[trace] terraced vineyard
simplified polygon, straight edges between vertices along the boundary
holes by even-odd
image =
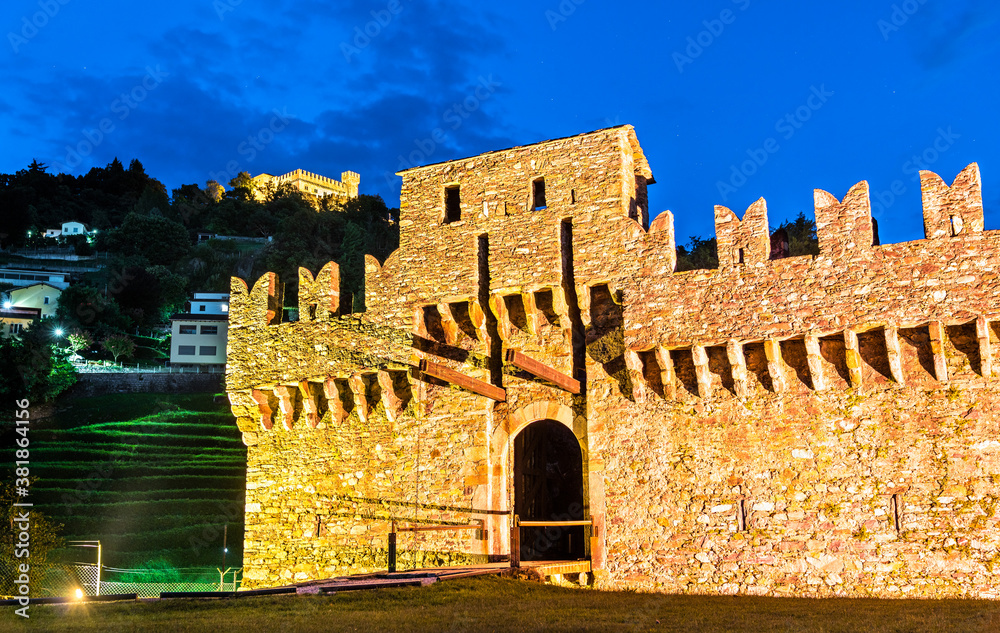
[[[101,540],[104,564],[115,567],[139,567],[155,561],[174,567],[221,567],[224,526],[228,525],[228,566],[238,566],[242,560],[243,514],[245,487],[246,451],[227,402],[208,394],[176,395],[152,394],[127,394],[64,401],[55,416],[40,421],[31,429],[32,474],[38,477],[31,494],[35,507],[64,526],[63,535],[70,540]]]

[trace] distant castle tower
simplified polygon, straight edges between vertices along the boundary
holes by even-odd
[[[360,177],[358,173],[351,171],[342,172],[340,181],[300,169],[278,176],[263,173],[254,177],[254,181],[261,185],[273,184],[275,187],[287,183],[293,187],[307,194],[317,202],[322,198],[329,196],[335,196],[341,202],[358,196]],[[258,191],[257,196],[260,200],[262,196]]]

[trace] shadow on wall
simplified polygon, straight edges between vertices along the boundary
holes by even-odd
[[[592,360],[601,363],[605,372],[615,380],[622,395],[633,400],[633,386],[625,361],[624,320],[622,298],[619,293],[613,293],[607,284],[590,287],[590,312],[591,324],[586,326],[585,335],[587,354]]]

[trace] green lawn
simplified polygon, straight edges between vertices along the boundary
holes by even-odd
[[[806,599],[780,598],[676,596],[566,588],[489,577],[438,583],[429,587],[324,596],[280,597],[54,606],[32,606],[30,623],[18,623],[11,630],[58,632],[69,631],[164,631],[179,632],[256,631],[321,632],[358,631],[441,632],[480,631],[645,631],[672,632],[761,631],[786,633],[799,631],[846,632],[1000,632],[1000,602],[949,600]],[[4,617],[19,620],[10,613]]]
[[[246,451],[227,402],[215,402],[214,394],[118,394],[58,401],[55,416],[36,421],[31,428],[31,473],[38,478],[30,493],[36,508],[64,526],[63,535],[70,540],[101,540],[103,548],[103,564],[115,567],[137,567],[158,559],[173,567],[215,567],[221,564],[223,528],[228,523],[229,566],[242,560],[243,510],[245,487]],[[92,552],[68,551],[64,560],[91,560]]]

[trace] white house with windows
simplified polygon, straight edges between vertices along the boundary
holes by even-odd
[[[85,225],[79,222],[70,221],[62,223],[61,232],[61,236],[66,237],[76,235],[87,235],[88,231]]]
[[[196,365],[224,365],[226,361],[226,351],[228,328],[229,295],[222,293],[195,293],[187,313],[176,314],[171,317],[171,347],[170,362],[171,366]]]

